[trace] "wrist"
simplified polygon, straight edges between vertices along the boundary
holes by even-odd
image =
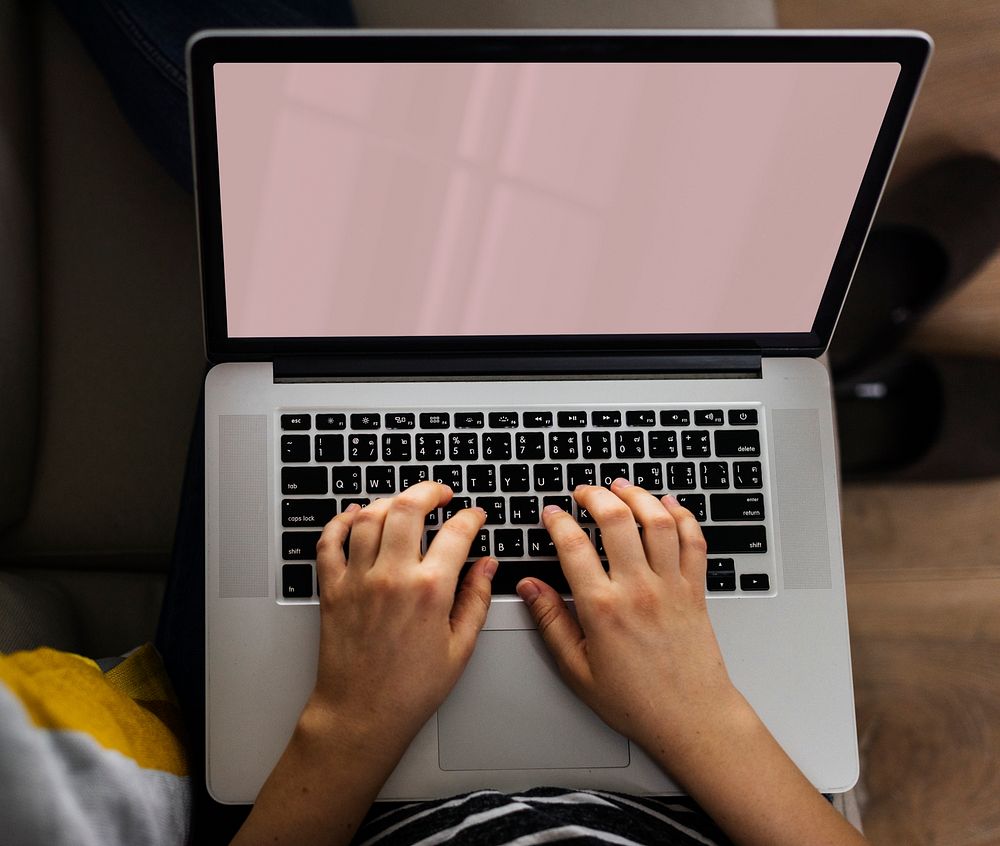
[[[396,737],[394,732],[377,720],[344,713],[312,696],[301,713],[295,727],[293,738],[329,760],[333,757],[346,761],[350,768],[362,767],[372,772],[383,773],[386,778],[405,751],[409,741]]]

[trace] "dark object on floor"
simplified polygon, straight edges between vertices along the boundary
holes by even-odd
[[[1000,162],[986,156],[969,154],[949,158],[920,171],[885,197],[863,252],[829,350],[830,367],[836,379],[857,370],[894,350],[912,326],[937,303],[969,279],[1000,244]]]
[[[840,442],[842,476],[844,481],[942,481],[974,479],[1000,475],[1000,416],[997,399],[1000,395],[1000,360],[900,352],[835,385],[836,410]]]

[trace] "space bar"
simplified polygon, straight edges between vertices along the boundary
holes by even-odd
[[[767,549],[765,525],[743,525],[739,526],[701,526],[708,546],[708,554],[725,553],[765,553]]]

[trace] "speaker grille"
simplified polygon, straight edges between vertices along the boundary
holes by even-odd
[[[817,409],[775,409],[771,415],[773,434],[776,475],[774,489],[780,523],[783,584],[785,589],[831,589],[830,549],[819,420]]]
[[[219,419],[219,548],[220,574],[219,595],[223,598],[268,596],[268,550],[267,417],[263,415],[221,415]]]

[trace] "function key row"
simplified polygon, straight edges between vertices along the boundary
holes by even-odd
[[[351,429],[359,430],[391,429],[400,430],[413,430],[418,423],[421,429],[447,429],[452,427],[452,415],[455,428],[481,429],[487,426],[491,428],[518,428],[519,424],[525,428],[551,428],[555,424],[562,428],[585,428],[588,424],[595,427],[612,428],[622,427],[622,412],[617,410],[599,410],[588,413],[584,411],[561,411],[554,414],[550,411],[531,411],[473,412],[385,413],[367,412],[347,414],[341,413],[315,414],[316,430],[346,430],[349,416]],[[654,409],[644,410],[627,410],[624,417],[626,427],[656,427],[658,418],[661,426],[691,426],[691,412],[687,410],[660,410],[658,417]],[[282,431],[301,431],[312,429],[312,414],[282,414],[280,419]],[[703,409],[694,411],[694,426],[722,426],[727,418],[722,409]],[[728,420],[730,426],[755,426],[758,421],[757,409],[729,409]]]
[[[719,458],[760,457],[760,432],[755,429],[727,429],[723,430],[687,429],[679,432],[664,430],[634,431],[595,431],[509,432],[393,433],[377,434],[361,433],[312,435],[304,434],[283,434],[279,440],[282,463],[326,463],[351,462],[468,461],[540,460],[675,458],[709,457],[713,455],[712,438],[714,434],[714,455]]]

